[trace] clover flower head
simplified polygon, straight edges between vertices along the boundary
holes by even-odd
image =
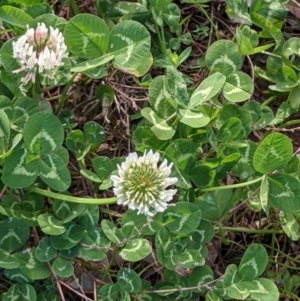
[[[161,164],[158,164],[160,158],[159,153],[153,153],[151,149],[148,153],[145,150],[144,156],[138,157],[137,153],[130,153],[124,162],[120,165],[118,165],[118,175],[112,175],[111,179],[114,185],[114,193],[117,197],[117,204],[127,205],[132,210],[138,209],[138,214],[142,213],[146,215],[153,216],[153,213],[149,210],[153,208],[155,212],[161,212],[165,210],[168,205],[167,203],[173,199],[173,197],[177,191],[176,189],[165,189],[169,186],[174,184],[179,180],[175,177],[170,177],[172,164],[172,163],[168,165],[166,158]]]
[[[27,72],[22,85],[26,84],[30,81],[35,82],[35,78],[36,72],[43,73],[44,71],[51,80],[53,77],[51,71],[56,68],[63,65],[62,59],[68,56],[67,48],[64,42],[64,38],[58,29],[53,29],[50,25],[49,30],[44,23],[38,23],[37,29],[29,28],[28,24],[26,33],[17,40],[13,42],[13,57],[18,61],[22,68],[13,71],[13,73],[17,73],[23,71]]]

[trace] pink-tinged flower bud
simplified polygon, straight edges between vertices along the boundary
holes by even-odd
[[[48,30],[45,25],[44,23],[38,23],[38,26],[35,32],[35,40],[38,46],[39,45],[43,45],[47,39],[48,35]]]

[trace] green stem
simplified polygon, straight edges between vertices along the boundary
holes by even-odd
[[[77,5],[75,0],[69,0],[69,4],[74,15],[74,16],[81,13],[80,12],[78,5],[77,7]]]
[[[268,105],[272,102],[278,97],[276,96],[274,96],[274,95],[270,97],[265,101],[261,104],[261,107],[267,106]]]
[[[182,25],[188,20],[192,17],[192,15],[188,15],[184,18],[183,18],[179,24]]]
[[[217,226],[219,232],[220,238],[222,243],[227,246],[230,245],[230,241],[225,238],[223,229],[221,225],[220,224],[218,228]]]
[[[281,59],[281,56],[275,54],[267,51],[263,51],[260,53],[265,54],[269,56],[273,56],[272,57]]]
[[[100,199],[92,198],[76,197],[53,192],[52,191],[44,190],[33,186],[29,188],[31,191],[36,193],[47,197],[64,201],[68,202],[86,204],[90,204],[103,205],[112,204],[117,202],[117,198],[116,197],[108,198],[102,198]]]
[[[262,228],[261,221],[261,211],[259,211],[258,214],[259,219],[259,223],[258,228],[261,229]],[[260,243],[261,238],[261,234],[259,234],[257,238],[257,243]],[[272,234],[273,236],[273,233]]]
[[[274,249],[275,252],[280,254],[287,259],[287,260],[292,262],[299,266],[300,264],[300,260],[295,259],[297,258],[292,257],[280,250],[267,244],[263,244],[264,247],[270,249]]]
[[[115,260],[117,253],[118,249],[116,246],[113,251],[111,259],[105,270],[103,274],[102,278],[105,282],[106,275],[107,276],[110,269],[112,265]]]
[[[32,96],[34,100],[35,100],[38,105],[39,103],[39,99],[37,98],[39,98],[37,90],[36,83],[34,83],[32,87]]]
[[[77,73],[74,73],[71,78],[67,85],[65,86],[63,91],[58,105],[55,111],[55,113],[57,116],[60,111],[63,105],[65,104],[67,96],[67,92],[69,88],[72,84],[74,80],[77,75]]]
[[[294,120],[292,120],[285,123],[279,126],[279,128],[284,128],[295,125],[299,125],[300,124],[300,120],[298,119]]]
[[[162,40],[163,46],[163,52],[165,55],[166,51],[166,43],[165,38],[164,31],[163,27],[160,27]]]
[[[101,206],[100,211],[114,217],[118,218],[122,218],[123,216],[124,215],[117,212],[104,207],[102,207]]]
[[[149,290],[142,290],[138,293],[156,294],[168,293],[177,292],[192,291],[198,289],[198,290],[201,289],[211,290],[211,286],[210,285],[214,283],[220,279],[221,278],[219,278],[206,283],[201,284],[197,286],[188,287],[184,287],[167,289]]]
[[[37,105],[39,105],[40,97],[40,83],[38,71],[35,76],[35,83],[33,84],[32,91],[32,96],[35,101],[36,101]]]
[[[40,89],[41,93],[44,93],[49,91],[57,87],[58,86],[52,85],[51,86],[47,86]]]
[[[272,233],[271,243],[270,248],[271,248],[271,252],[270,257],[274,257],[275,249],[275,243],[276,237],[276,233]],[[274,226],[272,227],[277,228],[278,222],[278,220],[276,220]]]
[[[225,231],[236,232],[246,233],[255,234],[283,234],[284,232],[283,230],[265,229],[253,229],[245,228],[239,227],[241,228],[229,227],[223,227],[221,228]],[[219,230],[219,226],[213,228],[217,231]]]
[[[256,179],[246,182],[236,184],[220,186],[216,187],[206,188],[204,189],[200,189],[201,192],[209,192],[219,190],[233,189],[236,188],[243,187],[254,184],[255,183],[262,181],[262,180],[264,176],[263,176]]]
[[[51,101],[55,100],[60,99],[61,95],[58,95],[54,96],[51,97],[45,99],[50,102]]]
[[[167,118],[164,120],[168,121],[175,117],[176,115],[176,113],[175,113],[171,115]]]
[[[147,271],[147,270],[155,265],[156,264],[152,263],[150,264],[140,271],[138,274],[140,277],[144,274],[143,273]]]
[[[300,271],[300,267],[295,266],[287,265],[275,260],[273,260],[269,258],[268,261],[269,259],[269,263],[270,262],[283,267],[286,269],[290,269]]]
[[[155,25],[156,31],[159,41],[161,48],[163,54],[166,54],[166,48],[165,46],[167,45],[163,44],[163,42],[159,28],[158,24],[155,22],[154,21]]]

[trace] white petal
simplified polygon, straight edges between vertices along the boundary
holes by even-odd
[[[170,177],[172,178],[167,178],[166,180],[166,184],[165,182],[164,188],[165,188],[174,184],[178,181],[178,178],[176,177]]]

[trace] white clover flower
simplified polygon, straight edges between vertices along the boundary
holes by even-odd
[[[43,73],[44,71],[51,80],[53,77],[51,71],[56,68],[63,65],[62,59],[68,56],[67,48],[64,42],[64,38],[57,28],[54,30],[50,25],[50,32],[49,34],[48,29],[44,23],[39,23],[35,30],[27,25],[27,32],[17,40],[13,42],[13,57],[18,61],[22,68],[13,71],[13,73],[17,73],[23,71],[27,72],[22,85],[27,84],[30,80],[35,83],[36,72]]]
[[[165,189],[169,186],[174,184],[179,180],[175,177],[169,177],[173,163],[172,162],[169,166],[166,159],[159,165],[159,153],[153,153],[151,149],[147,154],[145,150],[144,156],[138,157],[137,153],[130,153],[124,162],[120,165],[118,165],[118,176],[112,174],[111,179],[114,184],[114,192],[117,197],[117,204],[127,205],[132,210],[138,209],[138,214],[142,213],[146,215],[153,216],[153,212],[150,212],[150,208],[153,208],[155,212],[160,212],[164,211],[177,191],[176,189]]]

